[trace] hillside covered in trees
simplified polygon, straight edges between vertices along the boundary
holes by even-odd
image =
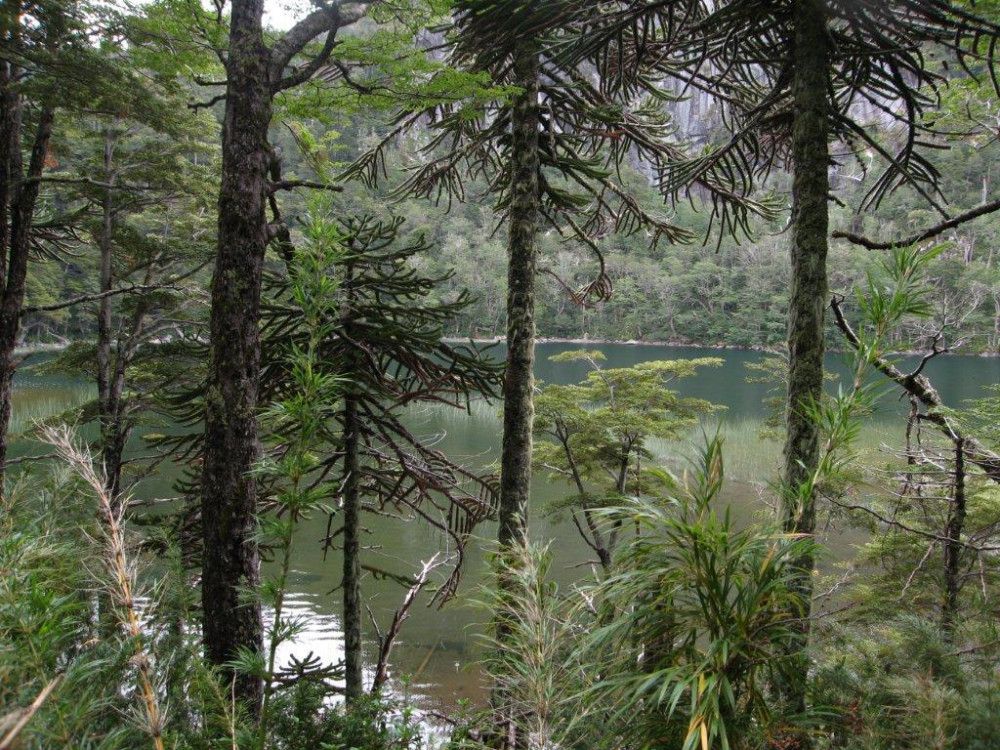
[[[577,304],[569,292],[590,282],[598,268],[589,247],[550,231],[540,238],[543,266],[538,320],[539,335],[545,338],[652,341],[774,349],[784,344],[788,269],[787,213],[771,222],[756,221],[748,238],[709,237],[710,211],[698,197],[667,209],[697,236],[692,243],[649,246],[648,235],[608,236],[600,242],[614,290],[609,299],[593,305]],[[403,217],[407,234],[424,236],[431,247],[419,262],[434,275],[453,275],[434,292],[445,300],[467,290],[472,302],[446,324],[447,336],[502,339],[506,290],[505,229],[498,221],[486,182],[471,182],[465,201],[450,204],[393,196],[388,188],[372,194],[349,186],[352,208],[372,208]],[[996,217],[986,216],[973,224],[960,226],[942,236],[953,244],[933,269],[934,324],[950,327],[967,352],[995,353],[1000,343],[1000,302],[995,257]],[[877,175],[862,162],[848,160],[834,168],[834,227],[880,239],[916,232],[933,223],[933,214],[919,197],[904,188],[881,204],[877,212],[859,208]],[[938,160],[952,212],[959,213],[994,198],[990,166],[998,148],[988,130],[957,139]],[[44,307],[88,292],[98,286],[99,263],[94,253],[50,258],[29,270],[28,305]],[[338,119],[332,127],[318,120],[291,120],[320,139],[338,162],[349,163],[389,128],[370,116],[355,114]],[[22,332],[24,343],[55,343],[92,338],[96,328],[92,309],[77,305],[29,315]],[[873,253],[853,243],[834,242],[832,288],[847,293],[863,279]],[[624,166],[622,177],[650,211],[664,211],[662,199],[638,158]],[[406,138],[393,142],[390,159],[400,173],[421,161],[420,151],[431,137],[420,125]],[[314,174],[287,129],[273,131],[292,174]],[[761,192],[788,193],[788,178],[778,172],[760,186]],[[919,347],[920,331],[899,333],[898,346],[906,349]],[[683,118],[690,103],[684,101],[670,107],[681,130],[693,124]],[[67,171],[86,170],[90,165],[65,158]],[[289,199],[292,214],[305,210],[301,196]],[[723,137],[722,121],[707,136]],[[76,147],[72,140],[59,148],[64,154]],[[66,200],[79,200],[73,193],[64,193]],[[884,123],[889,138],[892,124]]]

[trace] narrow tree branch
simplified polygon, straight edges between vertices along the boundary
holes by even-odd
[[[321,182],[305,180],[282,180],[270,183],[268,192],[273,193],[280,191],[291,190],[299,188],[306,188],[331,191],[332,192],[342,192],[344,187],[337,185],[332,185]]]
[[[850,242],[870,250],[886,250],[901,247],[907,247],[938,236],[948,230],[980,217],[1000,210],[1000,199],[980,205],[966,212],[946,220],[928,229],[905,238],[893,241],[876,241],[861,235],[839,230],[832,233],[832,237],[836,239],[845,239]]]
[[[102,182],[88,177],[73,178],[50,175],[42,175],[34,177],[28,178],[23,182],[51,183],[89,185],[107,190],[134,191],[151,191],[161,189],[156,186],[146,185],[111,184]]]
[[[203,108],[209,108],[221,101],[225,100],[227,95],[225,93],[221,93],[207,101],[201,102],[192,102],[187,105],[189,109],[195,110]]]
[[[59,674],[52,680],[41,690],[28,708],[23,710],[19,718],[14,723],[9,730],[0,741],[0,750],[7,750],[14,747],[15,741],[20,733],[30,720],[61,681],[63,675]]]
[[[57,303],[47,305],[29,306],[23,307],[20,314],[24,315],[29,313],[46,312],[51,312],[87,302],[96,301],[109,297],[130,293],[143,294],[166,289],[173,290],[179,289],[171,283],[151,285],[141,285],[137,284],[100,293],[81,295],[77,297]]]

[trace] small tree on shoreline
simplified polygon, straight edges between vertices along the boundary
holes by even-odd
[[[659,497],[674,484],[670,473],[650,462],[655,457],[649,444],[652,439],[675,439],[700,416],[721,408],[699,398],[682,398],[665,386],[677,379],[694,376],[698,368],[721,366],[721,358],[645,362],[628,368],[604,368],[600,363],[606,358],[601,351],[575,350],[549,358],[554,362],[586,362],[591,370],[579,385],[544,386],[537,400],[536,434],[550,438],[535,445],[534,460],[537,466],[550,472],[550,479],[560,479],[571,484],[576,491],[554,507],[567,507],[580,534],[596,555],[605,573],[609,573],[620,530],[620,524],[602,529],[594,515],[597,510],[622,503],[626,498]]]

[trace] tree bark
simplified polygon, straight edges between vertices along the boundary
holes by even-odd
[[[4,164],[10,181],[9,229],[6,235],[7,245],[1,249],[6,262],[6,274],[0,306],[0,495],[3,491],[12,401],[13,377],[16,364],[14,354],[20,332],[20,324],[24,300],[31,231],[40,183],[55,117],[53,107],[44,105],[40,112],[26,178],[21,180],[20,159],[20,102],[17,94],[8,88],[4,93],[4,107],[14,111],[13,128],[9,132],[11,143],[8,147],[8,164]],[[5,111],[2,117],[6,121],[12,116],[10,111]]]
[[[356,398],[349,395],[345,399],[344,427],[345,435],[343,510],[344,537],[343,550],[343,621],[345,645],[345,696],[349,706],[363,696],[362,611],[360,585],[360,439]]]
[[[814,493],[800,491],[817,470],[819,455],[819,428],[810,415],[811,406],[820,402],[822,396],[824,359],[824,316],[828,292],[827,278],[829,166],[828,142],[830,126],[828,83],[830,53],[824,6],[822,0],[794,0],[794,75],[793,79],[794,119],[792,131],[793,191],[790,294],[788,316],[788,341],[789,363],[783,484],[785,531],[809,535],[815,532],[816,513]],[[797,561],[797,586],[802,597],[796,637],[791,646],[796,675],[786,695],[795,708],[804,709],[808,659],[804,651],[808,645],[813,556],[810,552]]]
[[[109,294],[101,298],[97,318],[97,379],[102,463],[104,468],[106,488],[116,508],[120,490],[121,465],[124,442],[119,435],[117,415],[118,405],[113,394],[112,339],[113,299]],[[107,186],[102,201],[102,219],[98,243],[101,256],[99,279],[99,293],[109,293],[113,287],[113,268],[112,245],[114,229],[114,214],[113,195],[116,177],[113,162],[116,139],[110,123],[105,133],[104,154],[104,181]]]
[[[360,512],[361,508],[360,485],[360,459],[361,439],[357,397],[349,391],[345,396],[344,409],[344,427],[343,538],[343,621],[345,645],[345,696],[349,706],[363,697],[362,610],[360,587]],[[356,341],[351,321],[354,315],[353,276],[352,267],[348,264],[345,282],[347,308],[344,323],[344,331],[348,341]],[[359,365],[352,349],[350,360],[353,369]]]
[[[962,583],[961,567],[963,547],[962,538],[967,511],[966,502],[966,485],[965,448],[963,439],[954,440],[954,479],[952,497],[947,519],[943,554],[944,592],[941,615],[941,628],[944,638],[949,642],[953,641],[958,619],[959,596]]]
[[[267,135],[271,117],[270,57],[262,35],[263,0],[235,0],[232,4],[227,74],[226,104],[222,136],[222,170],[219,203],[218,248],[212,290],[210,322],[211,344],[210,376],[205,395],[205,436],[201,507],[204,546],[202,573],[203,630],[207,657],[232,681],[237,699],[255,716],[259,709],[263,686],[257,677],[235,673],[227,665],[241,650],[262,651],[262,621],[259,601],[243,592],[256,590],[260,580],[258,547],[255,538],[258,485],[250,472],[260,454],[256,418],[260,361],[259,316],[262,266],[267,243],[265,208],[269,151]]]
[[[531,473],[534,380],[533,373],[535,350],[535,284],[537,269],[537,236],[539,216],[539,130],[538,85],[539,68],[537,44],[526,40],[515,52],[513,67],[513,84],[524,90],[514,98],[512,106],[512,168],[509,219],[506,368],[503,389],[504,408],[498,541],[503,549],[526,539]]]

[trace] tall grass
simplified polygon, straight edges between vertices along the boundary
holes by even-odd
[[[729,481],[768,484],[777,479],[780,466],[782,445],[777,438],[766,433],[767,428],[762,417],[743,416],[734,418],[708,419],[692,430],[681,440],[650,440],[650,447],[657,459],[673,470],[680,471],[697,452],[698,446],[704,445],[705,435],[719,434],[724,440],[726,448],[726,474]],[[863,425],[852,448],[865,463],[879,462],[885,447],[896,448],[902,445],[904,424],[890,419],[873,419]]]
[[[141,706],[141,726],[148,735],[155,750],[164,750],[163,734],[164,715],[155,681],[153,665],[137,606],[137,567],[127,547],[123,525],[124,507],[107,493],[105,479],[100,475],[88,450],[78,445],[71,430],[64,426],[43,428],[44,439],[55,448],[60,458],[70,466],[94,494],[102,517],[102,535],[100,541],[105,557],[106,576],[102,577],[104,591],[111,597],[113,616],[131,645],[132,654],[130,660],[136,672],[137,692]]]

